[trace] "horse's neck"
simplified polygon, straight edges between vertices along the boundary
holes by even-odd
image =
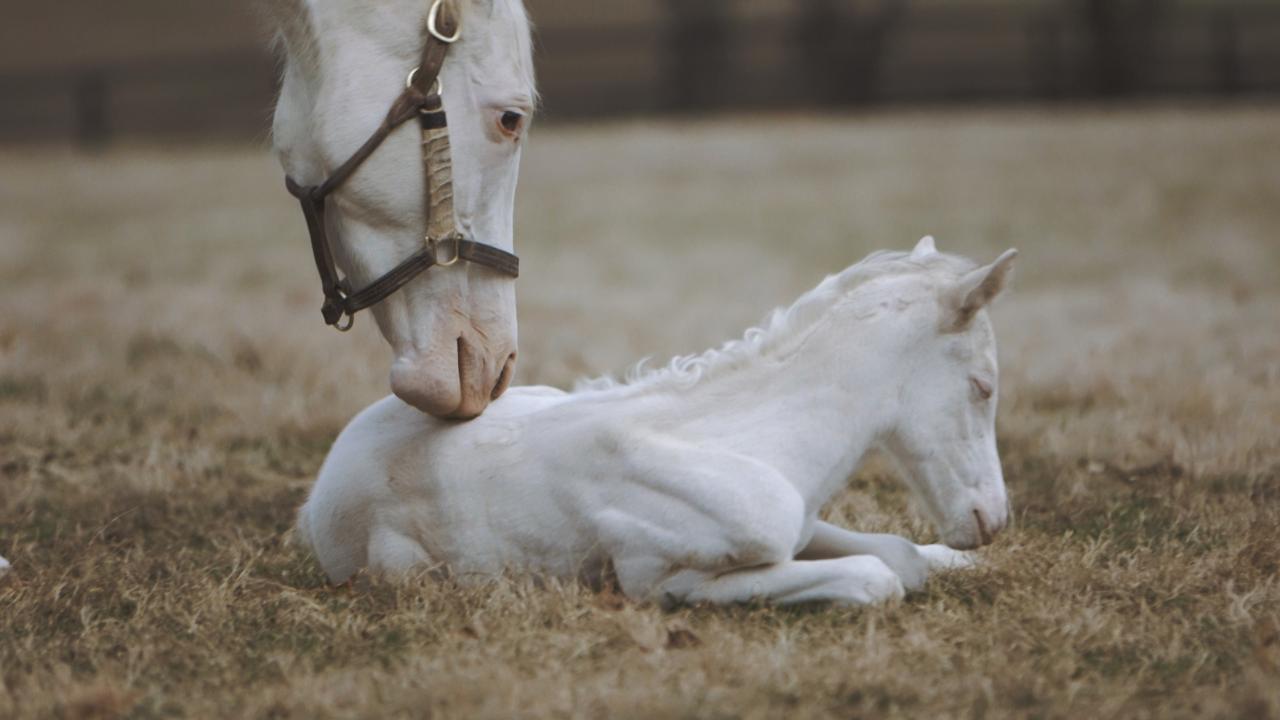
[[[718,447],[758,459],[783,473],[814,508],[823,504],[842,486],[859,461],[889,423],[894,404],[895,362],[867,345],[840,347],[830,340],[811,338],[798,350],[783,357],[757,358],[733,368],[724,368],[683,391],[664,393],[649,406],[664,427],[701,447]]]

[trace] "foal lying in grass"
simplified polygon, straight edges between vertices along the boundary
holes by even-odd
[[[986,267],[937,251],[928,237],[910,253],[878,253],[828,279],[742,338],[701,355],[683,358],[625,384],[597,380],[569,393],[546,387],[514,387],[480,418],[464,424],[435,420],[389,397],[359,414],[338,438],[299,517],[300,532],[333,582],[343,582],[362,568],[389,574],[440,566],[460,577],[488,577],[510,568],[566,578],[597,578],[610,563],[626,596],[667,602],[814,601],[860,604],[882,601],[921,587],[932,569],[968,565],[966,550],[988,543],[1008,522],[1007,500],[994,432],[998,382],[994,331],[984,309],[1004,286],[1016,252],[1010,249]],[[947,545],[918,546],[898,536],[858,534],[821,521],[817,515],[873,446],[894,457]]]

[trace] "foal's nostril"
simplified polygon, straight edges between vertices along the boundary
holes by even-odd
[[[987,545],[991,543],[993,538],[993,533],[989,530],[981,512],[977,509],[972,510],[976,520],[981,545]]]

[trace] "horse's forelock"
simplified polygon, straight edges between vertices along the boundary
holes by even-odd
[[[274,47],[280,57],[281,62],[294,62],[305,68],[316,68],[318,48],[312,21],[304,0],[257,0],[255,6],[258,16],[263,18],[274,35]]]

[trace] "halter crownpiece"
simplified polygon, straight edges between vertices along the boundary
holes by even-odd
[[[394,101],[385,118],[365,143],[318,185],[302,186],[286,175],[286,189],[299,200],[306,221],[325,300],[321,310],[326,323],[342,331],[350,330],[356,312],[377,304],[432,266],[448,267],[461,260],[479,264],[514,278],[519,274],[519,257],[502,249],[466,238],[454,225],[451,156],[447,120],[443,104],[439,74],[450,45],[460,37],[461,30],[450,0],[434,0],[428,13],[421,63],[408,74],[403,92]],[[354,174],[395,129],[417,116],[422,134],[422,154],[424,170],[424,208],[427,220],[423,247],[364,288],[352,292],[346,279],[339,277],[328,240],[325,220],[326,198]]]

